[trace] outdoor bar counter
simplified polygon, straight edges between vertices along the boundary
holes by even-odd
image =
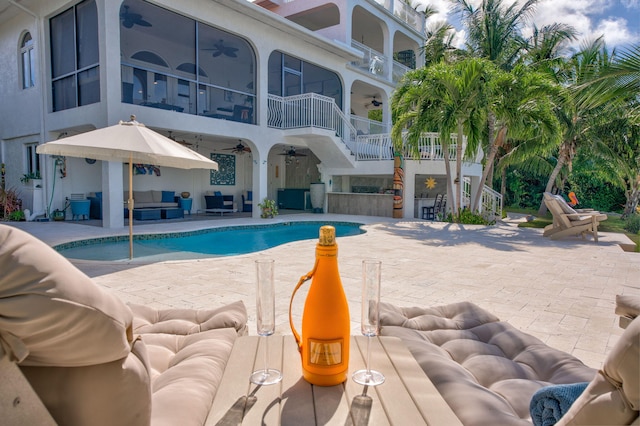
[[[328,202],[327,213],[372,216],[389,217],[393,217],[393,194],[362,193],[327,192]]]

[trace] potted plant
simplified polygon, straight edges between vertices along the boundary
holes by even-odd
[[[278,209],[275,200],[265,198],[262,202],[257,205],[261,210],[261,218],[273,218],[278,215]]]
[[[33,179],[33,185],[36,187],[40,187],[41,179],[42,179],[39,171],[36,171],[38,172],[23,174],[23,175],[20,179],[21,182],[26,185],[30,183]]]

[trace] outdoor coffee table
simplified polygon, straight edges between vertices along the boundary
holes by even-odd
[[[183,218],[184,216],[184,210],[181,208],[162,208],[161,211],[161,217],[162,219],[166,219]]]
[[[161,209],[155,208],[133,208],[133,218],[137,220],[154,220],[161,219]]]
[[[372,339],[371,366],[385,375],[386,381],[380,386],[368,388],[357,384],[351,379],[352,372],[364,367],[366,352],[366,338],[362,336],[352,337],[348,380],[341,385],[325,387],[311,385],[302,378],[300,355],[292,336],[269,336],[269,367],[280,369],[284,379],[278,384],[267,386],[257,386],[249,382],[249,377],[253,370],[264,368],[263,340],[256,336],[239,337],[234,346],[207,420],[206,425],[226,424],[261,425],[384,425],[395,424],[418,425],[462,425],[459,420],[428,378],[400,339],[392,337],[382,337]]]

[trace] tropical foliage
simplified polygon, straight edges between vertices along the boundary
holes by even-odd
[[[571,51],[568,44],[577,40],[577,30],[565,24],[553,24],[538,28],[534,26],[532,34],[526,38],[521,31],[529,22],[539,0],[516,2],[501,0],[449,0],[464,26],[468,36],[464,49],[453,48],[451,27],[443,23],[430,27],[424,49],[426,68],[408,73],[392,97],[393,139],[397,149],[404,137],[412,153],[416,154],[419,134],[426,131],[439,132],[445,153],[452,133],[459,140],[467,139],[466,152],[459,143],[454,164],[445,158],[449,194],[454,194],[453,218],[460,217],[460,161],[480,146],[484,149],[484,172],[480,184],[492,185],[499,180],[504,199],[515,204],[538,204],[543,215],[542,192],[576,192],[586,206],[611,210],[623,210],[625,216],[633,214],[640,200],[640,46],[610,52],[602,39],[583,42],[578,51]],[[472,200],[470,211],[477,210],[479,200]],[[494,179],[493,172],[499,172],[501,179]]]

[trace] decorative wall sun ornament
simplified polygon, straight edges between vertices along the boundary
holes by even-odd
[[[433,177],[430,177],[425,180],[425,187],[429,189],[434,189],[435,187],[437,182],[436,181]]]

